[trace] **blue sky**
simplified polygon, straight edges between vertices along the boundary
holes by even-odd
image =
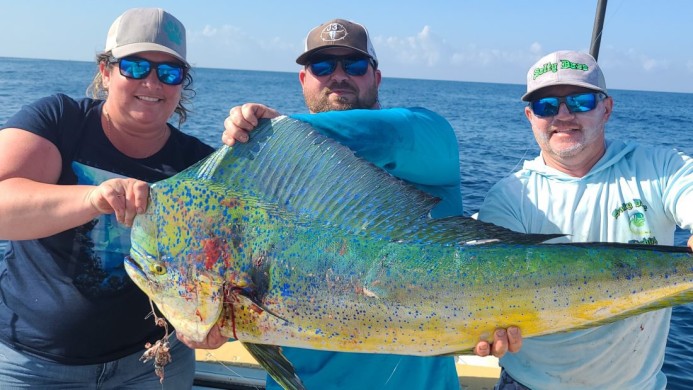
[[[91,61],[103,47],[108,27],[119,14],[131,7],[162,7],[176,16],[186,25],[188,36],[188,59],[195,66],[205,67],[296,72],[300,67],[293,62],[303,48],[303,39],[311,28],[332,18],[340,17],[360,22],[368,27],[385,77],[396,77],[524,84],[527,70],[535,61],[548,52],[565,49],[589,51],[597,0],[562,1],[476,0],[432,0],[409,2],[405,0],[293,1],[232,0],[118,1],[68,0],[0,0],[0,57],[42,58]],[[610,0],[608,4],[599,58],[610,88],[693,93],[693,0]]]

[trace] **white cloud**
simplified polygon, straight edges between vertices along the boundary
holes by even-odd
[[[374,45],[378,54],[379,58],[388,57],[394,59],[397,63],[409,65],[424,65],[428,67],[434,67],[440,63],[444,53],[449,49],[443,40],[438,36],[432,32],[430,26],[424,26],[420,32],[413,36],[403,37],[385,37],[381,36],[373,37]]]
[[[530,45],[530,53],[538,55],[542,55],[545,54],[541,44],[537,42],[535,42]]]
[[[439,35],[429,26],[425,25],[420,31],[413,35],[407,36],[381,36],[373,37],[374,44],[386,76],[428,78],[454,80],[468,80],[513,83],[523,83],[527,68],[537,59],[537,53],[541,53],[543,47],[538,43],[533,43],[528,50],[505,50],[497,48],[485,48],[466,40],[466,46],[457,47]]]
[[[681,74],[693,71],[693,60],[688,63],[673,60],[666,51],[658,52],[656,47],[646,51],[634,48],[624,49],[614,45],[602,46],[599,62],[604,72],[609,88],[619,89],[686,91],[687,85],[680,83]]]
[[[287,41],[285,37],[273,35],[265,36],[252,35],[238,27],[226,24],[219,26],[206,25],[200,30],[188,32],[188,44],[192,61],[198,66],[224,68],[289,71],[295,69],[294,64],[295,55],[303,49],[295,42]],[[205,59],[200,63],[195,63],[196,58]]]
[[[624,50],[609,46],[610,57],[609,65],[614,68],[632,69],[635,64],[638,68],[647,72],[654,72],[669,69],[671,64],[668,59],[658,59],[651,56],[636,49],[631,48]],[[600,56],[600,63],[602,62]]]
[[[209,37],[213,37],[217,35],[218,31],[218,29],[208,25],[206,25],[203,29],[201,33],[202,36]]]

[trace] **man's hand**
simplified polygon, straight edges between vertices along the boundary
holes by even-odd
[[[240,106],[236,106],[229,110],[229,116],[225,119],[224,124],[225,129],[222,135],[222,142],[231,147],[236,141],[243,142],[247,142],[249,138],[249,132],[257,126],[259,119],[264,118],[274,118],[280,115],[278,111],[257,103],[247,103]]]
[[[177,332],[176,333],[176,337],[187,346],[192,349],[216,349],[220,347],[226,343],[230,339],[228,337],[222,336],[221,331],[218,325],[214,325],[203,342],[195,342],[190,340],[184,336]]]
[[[479,342],[474,349],[475,354],[483,357],[492,355],[498,358],[502,357],[507,352],[515,353],[521,349],[522,343],[522,338],[520,328],[512,326],[506,329],[497,329],[494,333],[494,340],[492,344],[485,340]]]

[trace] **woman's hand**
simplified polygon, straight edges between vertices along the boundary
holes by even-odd
[[[88,192],[85,198],[98,213],[103,214],[115,213],[116,218],[120,223],[131,227],[136,214],[143,214],[146,210],[149,192],[149,186],[146,182],[130,178],[116,178],[105,181]]]

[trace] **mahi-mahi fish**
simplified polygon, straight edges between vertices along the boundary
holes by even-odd
[[[309,124],[283,116],[264,123],[251,133],[250,143],[224,146],[198,164],[170,178],[152,185],[147,213],[137,216],[132,229],[132,250],[124,265],[132,279],[151,299],[177,332],[199,342],[218,323],[224,335],[240,340],[275,379],[286,388],[303,388],[279,345],[339,351],[423,355],[456,354],[471,350],[481,337],[490,337],[496,327],[520,326],[524,338],[596,326],[655,309],[693,301],[693,259],[688,248],[621,244],[547,244],[542,242],[555,236],[521,234],[467,217],[429,218],[429,212],[438,200],[358,158],[349,149],[315,131]]]

